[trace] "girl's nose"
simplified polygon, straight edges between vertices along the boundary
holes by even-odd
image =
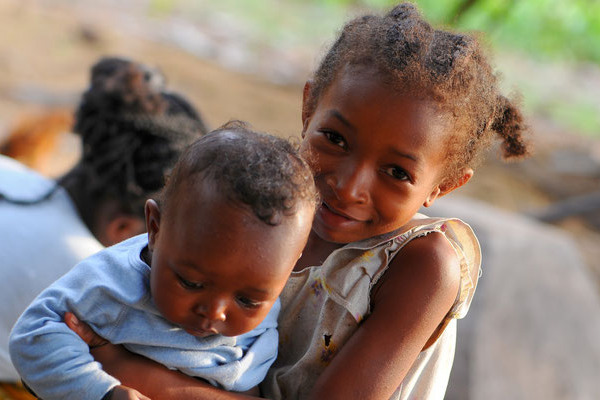
[[[226,321],[226,311],[227,307],[226,305],[226,301],[218,299],[214,299],[207,304],[202,304],[197,306],[197,312],[204,317],[209,320],[214,321]]]
[[[366,166],[356,165],[342,165],[335,173],[331,174],[326,177],[326,182],[333,191],[337,199],[344,202],[352,203],[365,204],[368,202],[370,194],[369,193],[371,183],[373,178]]]

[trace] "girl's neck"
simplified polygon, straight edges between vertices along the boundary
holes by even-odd
[[[299,271],[307,267],[316,266],[321,266],[327,257],[335,250],[344,246],[344,244],[328,242],[322,239],[313,231],[311,231],[306,245],[300,258],[297,262],[294,268],[294,271]]]

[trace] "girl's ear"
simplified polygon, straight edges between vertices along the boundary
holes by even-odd
[[[429,195],[426,200],[423,204],[424,207],[428,207],[432,205],[436,199],[443,196],[464,185],[471,179],[474,174],[473,169],[469,168],[465,168],[461,176],[458,180],[451,183],[443,182],[436,186]]]
[[[312,81],[308,80],[305,84],[303,90],[302,114],[302,122],[303,124],[302,137],[304,137],[310,118],[312,114],[312,110],[309,110],[308,103],[309,97]]]
[[[159,231],[160,225],[160,221],[161,215],[159,207],[155,200],[150,199],[145,202],[145,211],[146,227],[148,234],[148,246],[150,251],[152,251],[157,239]]]
[[[441,196],[441,190],[440,185],[437,185],[429,195],[423,204],[424,207],[429,207],[434,203],[435,199]]]

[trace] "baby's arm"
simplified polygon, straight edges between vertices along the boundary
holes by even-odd
[[[86,275],[75,276],[70,272],[47,289],[32,303],[16,323],[11,333],[10,342],[10,350],[12,361],[23,380],[35,391],[38,396],[46,400],[83,397],[87,399],[100,399],[112,388],[120,384],[118,380],[103,371],[100,364],[94,361],[86,344],[62,322],[64,312],[67,308],[92,318],[99,314],[96,304],[99,294],[90,288],[99,284],[95,276]],[[103,313],[101,317],[110,319],[109,314]]]
[[[118,378],[129,387],[136,388],[154,399],[169,400],[240,400],[259,399],[244,394],[222,390],[201,380],[191,377],[176,370],[170,370],[163,365],[126,350],[123,346],[109,344],[92,350],[92,354],[110,374]]]
[[[372,294],[372,313],[351,337],[317,381],[311,394],[313,399],[389,399],[403,380],[416,358],[454,303],[459,289],[460,279],[460,266],[455,252],[450,244],[441,234],[433,233],[409,242],[404,249],[397,254],[390,267]]]
[[[181,399],[192,400],[241,400],[258,399],[258,391],[254,390],[242,393],[228,392],[175,370],[170,370],[163,365],[139,355],[130,352],[122,346],[108,343],[91,350],[92,356],[101,363],[105,371],[117,378],[129,387],[136,388],[152,398],[168,400],[177,400]],[[77,318],[71,313],[65,313],[65,323],[89,345],[98,345],[106,343],[103,339],[96,334],[87,324],[79,322]]]

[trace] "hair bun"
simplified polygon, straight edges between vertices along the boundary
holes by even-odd
[[[124,58],[112,57],[101,58],[92,68],[90,86],[84,95],[82,104],[91,106],[99,113],[121,114],[126,113],[146,113],[157,114],[162,112],[166,106],[165,101],[160,93],[164,90],[165,79],[160,71]]]

